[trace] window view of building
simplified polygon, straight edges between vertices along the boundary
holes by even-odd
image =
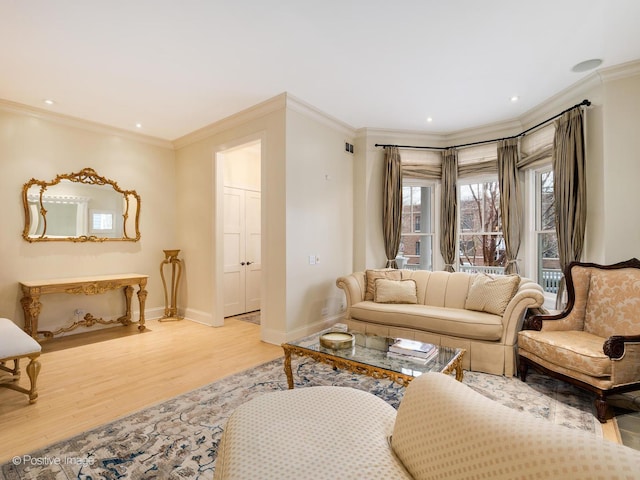
[[[409,182],[405,182],[403,188],[403,205],[401,239],[398,261],[400,268],[433,270],[433,237],[434,233],[433,218],[433,203],[434,189],[432,185],[428,185]]]

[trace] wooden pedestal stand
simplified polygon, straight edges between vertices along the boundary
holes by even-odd
[[[160,266],[160,272],[163,284],[164,290],[165,305],[164,316],[158,320],[161,321],[173,321],[182,320],[183,318],[178,315],[177,306],[177,294],[182,271],[182,260],[176,258],[181,250],[164,250],[165,257]],[[170,298],[164,273],[165,267],[167,265],[171,265],[171,271]]]

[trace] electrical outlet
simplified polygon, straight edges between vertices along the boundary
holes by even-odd
[[[327,307],[323,307],[325,308],[322,308],[321,313],[322,316],[328,316],[328,314],[329,312]]]
[[[86,313],[85,310],[79,308],[74,311],[74,315],[78,316],[79,317],[83,317],[85,314]]]

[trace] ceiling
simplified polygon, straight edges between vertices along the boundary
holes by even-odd
[[[20,0],[0,0],[0,99],[15,102],[171,141],[285,91],[357,129],[363,127],[446,133],[514,119],[593,72],[573,73],[573,65],[592,58],[603,59],[601,69],[640,58],[640,0],[540,0],[533,2],[506,0],[306,0]],[[43,99],[54,99],[54,105],[44,105]]]

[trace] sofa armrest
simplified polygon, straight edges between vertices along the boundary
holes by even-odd
[[[615,335],[608,338],[603,345],[603,351],[611,360],[620,360],[625,354],[626,344],[640,344],[640,335],[628,336]]]
[[[544,302],[544,295],[542,287],[536,283],[523,277],[516,293],[507,306],[503,315],[503,340],[505,345],[515,345],[517,338],[517,334],[521,327],[527,309],[540,307]]]
[[[346,298],[346,311],[347,319],[350,318],[350,309],[352,305],[364,301],[366,286],[365,272],[355,272],[349,275],[339,277],[336,281],[337,287],[345,291]]]
[[[612,366],[611,381],[613,386],[624,385],[638,382],[638,365],[640,365],[640,336],[613,336],[608,338],[604,343],[603,348],[604,352],[612,361]]]

